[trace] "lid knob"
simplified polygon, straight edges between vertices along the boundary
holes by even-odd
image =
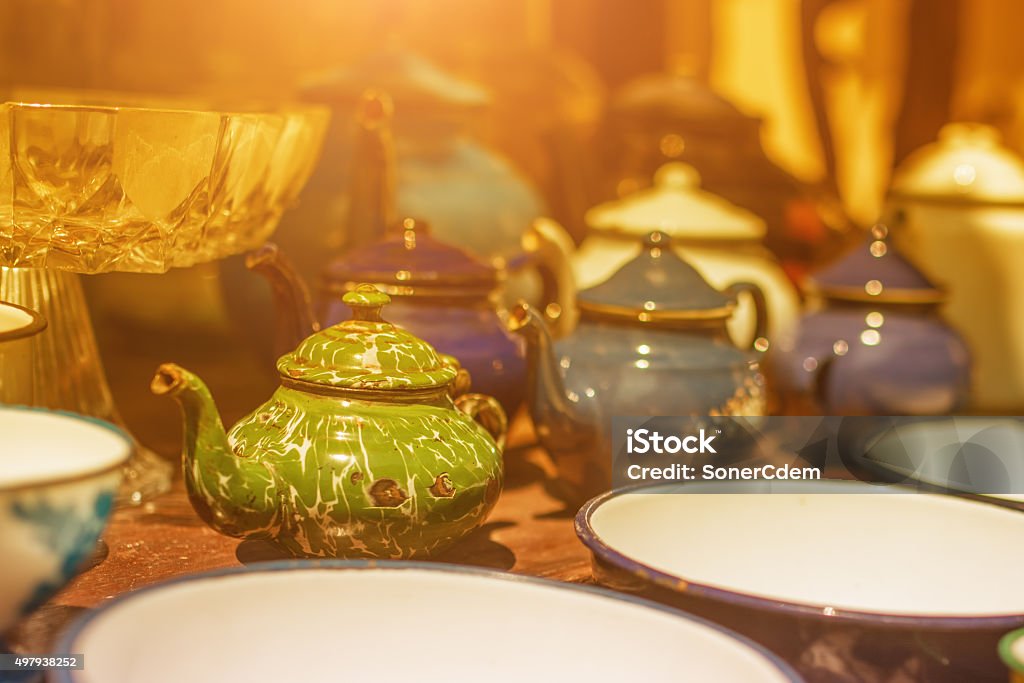
[[[617,318],[628,322],[661,323],[672,326],[692,324],[707,327],[709,323],[726,320],[731,316],[735,305],[735,295],[715,289],[698,271],[672,248],[672,239],[664,232],[657,230],[645,233],[643,250],[638,256],[623,266],[605,282],[581,291],[577,296],[577,306],[583,314],[606,318]]]
[[[947,124],[940,129],[938,137],[941,142],[966,145],[974,144],[981,147],[990,148],[997,147],[1002,141],[1002,137],[998,129],[988,125],[968,122],[956,122]]]
[[[695,187],[699,187],[701,183],[700,173],[691,165],[681,162],[671,162],[663,165],[657,170],[654,176],[654,183],[657,187],[675,189],[683,189]]]
[[[417,248],[417,237],[424,236],[429,236],[431,232],[429,224],[425,220],[409,217],[405,217],[398,226],[401,232],[405,249],[410,250]]]
[[[382,322],[381,311],[382,307],[390,303],[391,299],[388,295],[378,290],[371,284],[360,284],[355,289],[344,294],[343,302],[351,308],[355,320],[374,322]]]
[[[668,249],[671,245],[671,237],[667,233],[657,230],[646,235],[644,239],[645,248],[651,257],[655,258],[659,258],[663,249]]]
[[[356,115],[357,123],[365,130],[377,130],[389,125],[394,113],[394,107],[391,97],[385,92],[370,88],[363,92]]]

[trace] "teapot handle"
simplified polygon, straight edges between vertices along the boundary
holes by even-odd
[[[521,242],[523,255],[509,263],[510,270],[516,270],[529,265],[533,266],[541,277],[542,289],[540,308],[554,336],[560,339],[574,328],[576,288],[571,263],[571,256],[576,246],[567,230],[551,218],[537,218],[523,235]]]
[[[269,242],[245,255],[246,268],[263,276],[271,285],[276,311],[276,323],[274,349],[276,355],[282,355],[291,351],[304,339],[312,333],[320,330],[320,325],[316,318],[309,290],[291,262],[274,243]]]
[[[725,291],[729,296],[737,296],[742,293],[749,293],[755,308],[755,330],[750,345],[756,351],[766,351],[763,340],[767,340],[768,313],[766,300],[763,292],[759,286],[750,282],[737,282],[729,286]]]
[[[500,403],[494,397],[476,393],[467,393],[456,397],[454,401],[456,408],[476,421],[490,433],[500,451],[504,451],[508,427],[508,422],[506,414]]]
[[[453,399],[468,392],[471,386],[471,377],[469,371],[462,367],[458,359],[449,354],[439,354],[442,365],[449,368],[456,370],[456,378],[449,384],[448,391],[449,396]]]

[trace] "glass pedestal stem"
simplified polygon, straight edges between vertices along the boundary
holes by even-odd
[[[70,272],[46,269],[31,269],[0,267],[0,299],[36,310],[44,315],[48,322],[47,329],[33,338],[33,373],[34,405],[94,416],[124,426],[113,400],[98,351],[88,310],[78,275]],[[173,467],[170,462],[142,446],[137,442],[136,454],[125,467],[125,476],[118,502],[138,504],[170,488]]]

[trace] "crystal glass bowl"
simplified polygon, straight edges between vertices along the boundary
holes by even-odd
[[[46,93],[46,97],[27,98],[0,104],[0,266],[61,269],[87,274],[112,271],[159,272],[214,260],[258,246],[271,234],[284,210],[297,197],[316,161],[327,122],[327,111],[318,107],[292,106],[264,112],[209,111],[169,107],[173,103],[155,101],[155,107],[111,105],[114,96]]]
[[[33,339],[32,386],[34,405],[65,410],[120,423],[101,363],[78,275],[119,271],[155,273],[215,260],[259,246],[273,232],[283,212],[298,195],[316,163],[329,116],[325,108],[301,105],[226,109],[192,101],[159,99],[135,95],[65,90],[19,91],[0,94],[0,271],[0,300],[35,309],[49,321],[48,328]],[[170,487],[171,465],[141,446],[126,467],[120,500],[138,503]]]

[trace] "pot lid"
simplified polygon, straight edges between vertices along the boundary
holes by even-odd
[[[399,111],[431,109],[446,110],[476,109],[490,104],[490,97],[486,91],[474,84],[452,76],[415,52],[392,46],[373,53],[353,65],[325,73],[307,82],[302,92],[309,99],[331,102],[357,101],[368,88],[388,93]]]
[[[652,230],[662,231],[677,241],[703,242],[712,241],[744,241],[761,240],[765,234],[765,223],[754,214],[729,202],[722,197],[700,189],[700,176],[696,169],[682,162],[670,162],[659,168],[654,177],[654,186],[637,191],[621,199],[599,204],[588,211],[585,216],[586,224],[594,230],[639,236],[646,235]]]
[[[397,229],[380,241],[351,250],[331,263],[325,270],[323,276],[324,283],[329,289],[344,291],[350,288],[352,282],[370,282],[380,285],[392,293],[415,294],[414,288],[452,288],[478,290],[485,294],[493,289],[499,281],[500,271],[459,248],[435,238],[426,222],[406,217]]]
[[[717,129],[733,130],[737,127],[757,129],[761,120],[745,114],[729,101],[718,94],[698,78],[683,72],[670,71],[643,75],[627,83],[613,98],[611,106],[615,112],[632,118],[655,119],[708,125]]]
[[[889,230],[885,224],[874,225],[863,243],[811,277],[811,284],[825,297],[833,300],[868,303],[895,303],[922,304],[939,303],[945,299],[944,292],[933,284],[895,249],[888,239]]]
[[[353,318],[315,333],[306,339],[292,352],[281,357],[277,363],[278,372],[286,378],[328,387],[362,390],[409,390],[445,386],[457,376],[457,366],[438,353],[430,344],[381,318],[381,308],[390,302],[390,297],[369,284],[363,284],[344,295],[343,300],[353,311]]]
[[[908,156],[895,172],[890,193],[895,196],[931,200],[987,204],[1024,203],[1024,161],[1014,152],[1002,144],[999,132],[990,126],[967,123],[953,123],[943,127],[936,142],[925,145]]]
[[[676,322],[726,319],[731,315],[736,303],[735,297],[712,287],[693,266],[677,255],[671,244],[670,236],[662,232],[652,232],[645,238],[642,253],[622,267],[605,282],[580,292],[577,297],[577,305],[581,312],[642,322]]]

